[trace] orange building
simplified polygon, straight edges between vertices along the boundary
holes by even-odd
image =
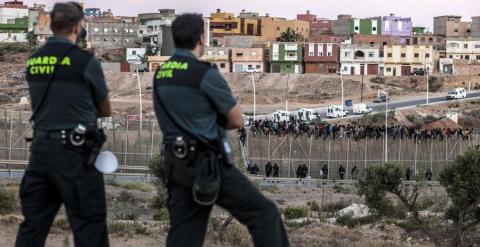
[[[289,28],[296,32],[301,34],[306,40],[310,34],[310,24],[308,21],[300,20],[289,20],[282,18],[278,18],[266,16],[261,18],[260,23],[260,31],[261,29],[260,38],[261,41],[276,41],[281,35],[281,33],[285,32]]]

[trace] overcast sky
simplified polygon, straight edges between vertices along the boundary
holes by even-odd
[[[331,18],[335,19],[337,14],[351,14],[355,17],[366,17],[386,15],[393,13],[402,16],[412,17],[414,25],[433,27],[433,17],[440,15],[462,15],[464,20],[470,20],[470,16],[480,16],[480,0],[364,0],[225,0],[221,1],[205,0],[90,0],[83,0],[86,7],[97,7],[103,9],[111,9],[115,15],[135,16],[139,13],[146,12],[156,12],[157,9],[164,8],[175,8],[177,13],[192,12],[199,12],[207,15],[219,7],[223,11],[233,12],[237,14],[243,9],[247,11],[258,12],[262,15],[268,13],[272,16],[295,18],[297,13],[303,13],[309,10],[313,13],[321,17]],[[43,3],[51,6],[58,0],[22,0],[30,5],[34,3]]]

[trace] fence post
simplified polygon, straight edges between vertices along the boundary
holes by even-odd
[[[14,114],[13,109],[11,112],[10,127],[9,148],[8,157],[8,160],[11,160],[12,153],[13,131],[13,122]],[[11,166],[12,165],[8,164],[9,175],[9,179],[12,179],[12,175]]]
[[[311,135],[310,138],[309,156],[309,170],[308,168],[309,173],[310,174],[308,174],[310,178],[312,177],[311,174],[312,174],[311,171],[311,165],[312,149],[313,139],[313,135]]]
[[[291,175],[291,173],[292,165],[291,167],[292,163],[291,165],[292,152],[292,148],[291,135],[289,137],[289,162],[288,167],[289,167],[288,172],[288,176],[290,179]]]
[[[365,172],[367,168],[367,161],[368,145],[368,137],[365,137],[365,147],[364,151],[365,149],[364,156],[364,168],[363,172],[365,176]]]
[[[399,148],[398,157],[398,161],[401,161],[401,151],[402,139],[403,138],[399,137]]]
[[[348,180],[349,172],[349,159],[350,143],[350,138],[348,138],[347,141],[347,147],[346,162],[346,180]]]
[[[269,131],[268,136],[268,140],[267,155],[267,161],[270,162],[271,158],[270,147],[271,149],[271,135]]]
[[[328,144],[328,161],[327,159],[328,174],[327,179],[330,179],[330,175],[332,172],[330,168],[331,151],[331,140],[329,137]]]
[[[417,156],[418,142],[416,138],[415,139],[415,154],[414,169],[414,174],[417,175]]]
[[[128,124],[129,126],[128,116],[126,116],[126,124],[125,135],[125,139],[124,156],[124,165],[127,165],[127,161],[128,145]]]

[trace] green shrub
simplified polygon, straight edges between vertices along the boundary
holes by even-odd
[[[115,187],[120,187],[120,184],[114,179],[107,179],[106,181],[106,185],[109,185]]]
[[[288,220],[285,224],[287,227],[289,231],[293,231],[297,229],[301,228],[310,224],[311,224],[311,221],[309,220],[305,220],[307,221],[299,222],[290,222],[292,221],[288,222]]]
[[[151,189],[149,185],[145,183],[131,182],[130,182],[123,184],[122,187],[128,190],[137,190],[143,192],[147,192],[151,191]]]
[[[336,213],[336,212],[349,206],[349,204],[344,201],[340,200],[342,201],[333,202],[324,204],[321,208],[322,213],[323,212],[330,213]]]
[[[261,191],[265,191],[269,192],[273,194],[278,194],[279,192],[279,190],[277,186],[271,185],[267,185],[265,186],[260,186]]]
[[[117,201],[121,203],[135,203],[135,196],[130,192],[123,190],[122,190],[117,198]]]
[[[135,206],[134,205],[121,203],[110,207],[109,212],[109,218],[113,220],[137,220],[139,217],[141,213],[141,209]]]
[[[367,216],[366,217],[354,218],[352,216],[348,215],[344,215],[342,216],[341,216],[336,219],[336,223],[340,225],[350,227],[348,228],[353,228],[357,226],[368,224],[370,224],[378,221],[379,217],[375,215]]]
[[[281,210],[284,215],[286,220],[297,219],[301,218],[305,218],[309,215],[308,214],[307,208],[301,207],[288,207]]]
[[[372,78],[371,77],[370,82],[378,84],[383,84],[385,83],[385,79],[382,77],[377,77],[379,76]]]
[[[108,224],[109,233],[115,234],[121,236],[131,236],[135,234],[140,235],[146,235],[147,233],[147,228],[144,226],[135,221],[135,222],[114,221]]]
[[[16,207],[16,197],[15,193],[11,191],[0,187],[0,215],[3,215],[11,213],[15,211]]]
[[[169,220],[169,216],[168,209],[166,208],[161,208],[157,210],[157,211],[153,216],[153,220],[156,221],[167,221]]]

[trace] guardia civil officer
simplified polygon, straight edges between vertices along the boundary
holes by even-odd
[[[213,203],[223,207],[248,228],[256,246],[289,246],[289,241],[279,211],[274,203],[262,195],[251,183],[228,159],[228,147],[221,151],[214,148],[223,145],[224,129],[237,129],[242,127],[242,113],[226,81],[215,67],[198,60],[204,52],[205,41],[204,36],[204,23],[200,14],[185,14],[176,18],[172,25],[173,38],[176,48],[172,57],[156,72],[154,82],[154,101],[155,111],[164,136],[163,140],[165,155],[163,164],[165,171],[169,197],[168,204],[171,224],[167,238],[167,246],[202,246]],[[217,167],[215,157],[221,157],[220,167]],[[215,149],[215,156],[208,155]],[[216,192],[218,181],[221,181]]]
[[[94,128],[99,117],[110,116],[111,112],[107,89],[100,63],[90,54],[75,45],[82,31],[82,24],[84,17],[83,9],[77,2],[56,3],[51,13],[51,29],[54,35],[46,41],[48,42],[28,59],[27,76],[32,107],[34,133],[29,164],[22,181],[20,189],[21,206],[24,219],[19,228],[16,243],[16,247],[29,247],[44,246],[51,224],[63,202],[73,232],[75,246],[90,247],[109,246],[106,222],[106,207],[104,181],[101,173],[85,165],[88,154],[73,151],[67,148],[65,140],[69,137],[73,129],[81,127]]]

